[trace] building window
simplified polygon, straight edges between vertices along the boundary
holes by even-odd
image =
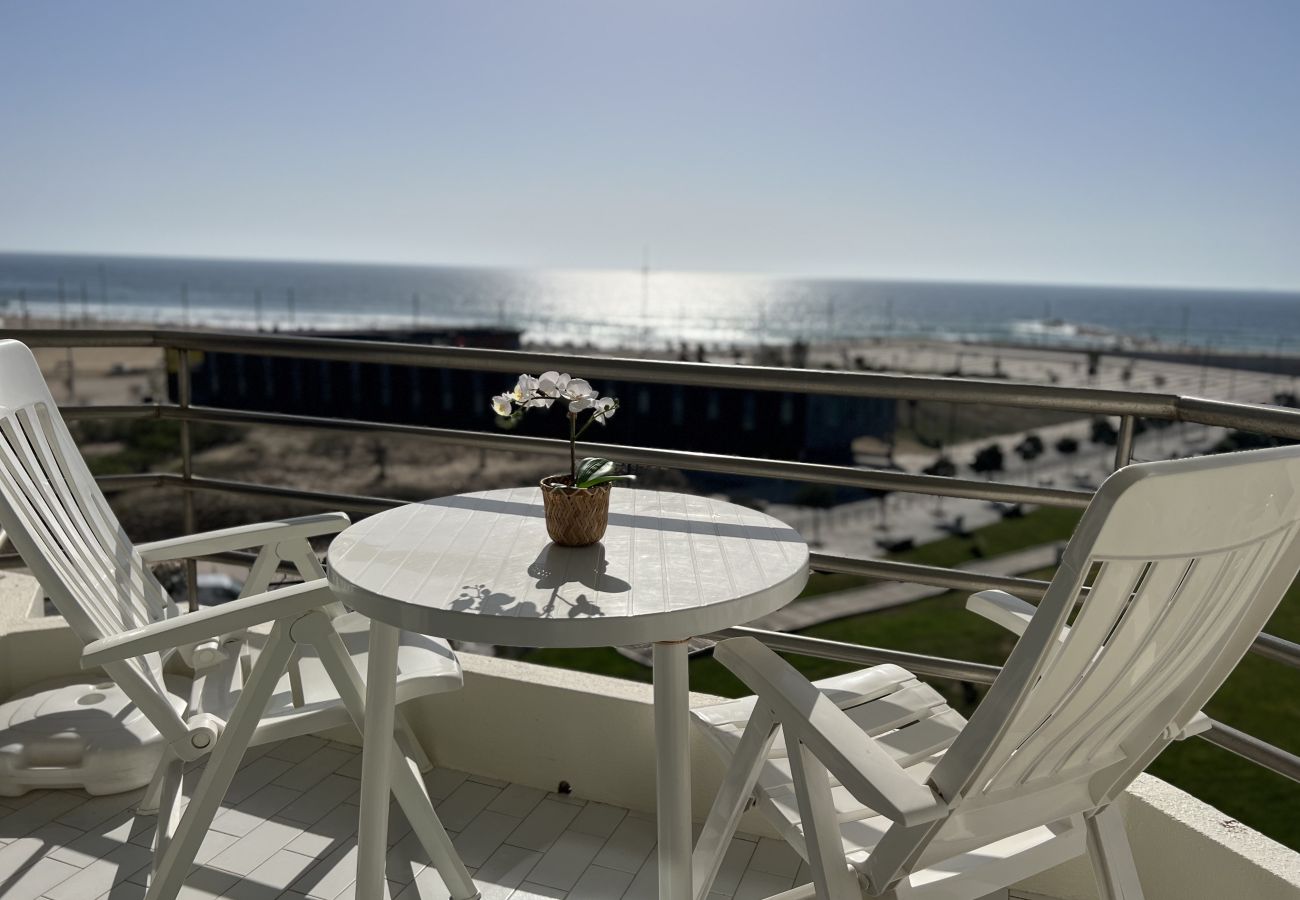
[[[642,386],[639,390],[637,396],[637,412],[641,414],[648,414],[651,406],[651,393],[649,388]]]
[[[782,396],[780,409],[781,423],[786,426],[793,424],[794,418],[794,399],[792,395],[787,394]]]
[[[710,421],[718,421],[720,414],[720,399],[717,391],[709,391],[707,401],[707,416]]]

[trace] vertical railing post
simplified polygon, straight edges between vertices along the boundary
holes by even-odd
[[[184,480],[182,501],[185,533],[194,534],[197,529],[195,516],[193,492],[190,484],[193,474],[191,423],[187,417],[180,420],[180,443],[182,476]],[[192,392],[190,362],[190,350],[179,348],[177,376],[178,405],[181,410],[188,410],[192,402]],[[193,558],[185,560],[186,586],[188,608],[191,612],[198,610],[197,573],[197,562]]]
[[[1121,420],[1120,428],[1117,436],[1114,469],[1117,470],[1129,464],[1132,456],[1136,419],[1134,415],[1124,415]]]

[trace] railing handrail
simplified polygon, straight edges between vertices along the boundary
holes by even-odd
[[[569,368],[587,376],[710,387],[1001,405],[1121,417],[1115,467],[1128,463],[1137,416],[1152,417],[1234,428],[1300,440],[1300,411],[1165,394],[922,376],[775,368],[431,346],[338,338],[151,329],[8,329],[9,333],[36,347],[152,347],[181,354],[178,404],[64,408],[67,418],[168,418],[181,422],[182,472],[100,477],[105,489],[176,485],[184,490],[187,529],[193,530],[194,491],[232,492],[329,503],[369,512],[402,503],[394,499],[311,491],[194,475],[189,432],[193,421],[334,428],[420,435],[431,440],[474,447],[553,453],[567,453],[567,441],[366,421],[193,406],[187,365],[191,352],[239,352],[314,359],[507,372]],[[876,470],[628,446],[592,444],[591,452],[615,455],[634,463],[978,499],[992,499],[1080,508],[1087,506],[1091,493]],[[1000,671],[999,667],[741,627],[720,634],[750,634],[779,650],[858,663],[899,662],[921,674],[987,683]],[[956,589],[1005,589],[1036,600],[1048,586],[1044,581],[893,561],[812,554],[811,568]],[[1300,757],[1216,721],[1203,738],[1284,776],[1300,781]],[[1250,649],[1272,660],[1300,668],[1300,644],[1262,633]],[[192,594],[196,581],[192,564],[186,575]],[[12,559],[0,557],[0,568],[10,567]]]
[[[981,403],[1097,415],[1149,417],[1235,428],[1300,440],[1300,411],[1175,394],[944,377],[784,368],[438,346],[345,338],[153,329],[9,329],[32,347],[155,347],[159,349],[208,352],[257,353],[273,356],[504,372],[541,371],[552,368],[583,371],[584,376],[724,388],[962,403]]]

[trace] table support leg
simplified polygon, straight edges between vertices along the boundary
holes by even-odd
[[[371,619],[367,682],[358,847],[357,897],[375,900],[385,897],[385,865],[387,850],[387,833],[393,758],[397,653],[400,634],[395,627]]]
[[[689,690],[687,641],[654,643],[653,648],[654,710],[655,719],[659,900],[691,900],[691,790],[689,740]]]

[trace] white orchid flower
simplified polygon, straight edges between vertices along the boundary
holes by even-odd
[[[618,405],[617,401],[611,397],[603,397],[595,401],[595,409],[594,418],[603,425],[614,413]]]
[[[558,398],[564,393],[571,381],[570,375],[548,370],[539,377],[537,389],[543,394],[552,398]]]
[[[575,378],[568,381],[566,386],[563,390],[564,397],[574,401],[586,399],[595,399],[599,394],[585,379]]]
[[[538,390],[539,382],[538,378],[525,374],[521,374],[518,379],[516,385],[510,395],[517,402],[523,404],[527,398]]]
[[[510,416],[513,410],[512,408],[513,398],[511,393],[504,393],[499,395],[494,396],[491,401],[491,406],[494,412],[500,416]]]
[[[576,414],[586,409],[595,407],[597,402],[595,398],[587,396],[572,400],[569,404],[569,410],[570,414]]]

